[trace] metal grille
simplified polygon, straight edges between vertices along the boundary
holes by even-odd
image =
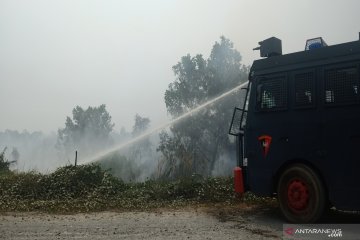
[[[229,134],[232,135],[236,136],[240,134],[241,132],[241,125],[242,110],[238,108],[235,108],[233,114],[232,120],[229,131]]]
[[[314,72],[308,72],[306,73],[296,74],[294,79],[295,81],[295,107],[304,107],[313,106],[315,98]]]
[[[266,78],[259,82],[257,90],[257,106],[258,110],[276,110],[285,109],[287,106],[287,83],[285,77],[281,77],[271,78]]]
[[[358,75],[358,71],[356,67],[349,67],[345,68],[341,68],[326,70],[325,73],[325,92],[324,99],[325,103],[329,105],[336,104],[350,104],[357,103],[359,99],[359,90]]]

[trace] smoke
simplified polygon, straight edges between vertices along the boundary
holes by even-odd
[[[7,130],[0,133],[0,151],[7,147],[5,155],[8,160],[18,160],[15,164],[11,165],[12,170],[23,172],[30,171],[35,171],[43,173],[49,173],[64,165],[74,164],[75,152],[66,156],[62,154],[55,148],[57,137],[55,133],[47,135],[40,132],[36,132],[30,133],[25,131],[21,133],[15,131]],[[150,179],[155,179],[161,176],[162,170],[161,166],[163,165],[161,153],[155,150],[159,144],[159,138],[158,134],[152,134],[146,138],[143,139],[104,157],[98,161],[104,169],[108,169],[113,175],[120,178],[125,181],[141,182]],[[236,164],[236,157],[234,152],[228,152],[222,154],[217,160],[211,172],[213,176],[225,176],[229,175]],[[122,134],[114,132],[111,135],[114,146],[125,142],[130,139],[131,134],[123,131]],[[78,157],[80,161],[85,154],[79,150]],[[17,159],[15,159],[16,155],[13,154],[15,148],[18,153]],[[91,145],[88,138],[89,147]]]
[[[230,151],[232,152],[226,152],[221,155],[220,156],[216,161],[212,170],[211,173],[212,176],[228,176],[232,174],[232,170],[236,167],[236,152],[234,151]]]
[[[91,158],[85,160],[83,163],[88,163],[98,161],[103,158],[107,156],[106,155],[115,153],[121,149],[124,148],[141,140],[170,126],[182,120],[192,116],[193,114],[197,114],[201,110],[222,99],[232,94],[248,84],[249,83],[245,82],[222,94],[202,104],[187,112],[176,118],[165,123],[164,124],[157,127],[151,129],[138,136],[133,138],[126,142],[115,145],[114,146],[103,151],[98,152],[98,153]]]
[[[159,143],[159,138],[156,138],[156,133],[196,114],[199,114],[201,110],[210,106],[220,100],[228,96],[231,96],[241,88],[248,84],[246,82],[204,103],[176,118],[160,126],[143,131],[137,135],[133,135],[133,138],[115,144],[109,148],[102,150],[92,156],[91,158],[83,159],[79,162],[84,163],[99,162],[104,166],[110,168],[113,174],[127,181],[142,181],[152,177],[161,176],[162,156],[155,150]],[[220,176],[229,175],[236,162],[235,147],[227,153],[224,153],[216,159],[215,163],[210,171],[213,175]],[[223,135],[228,135],[224,131]]]
[[[154,134],[150,136],[132,144],[118,150],[99,159],[98,162],[103,168],[108,170],[115,176],[127,182],[141,182],[145,181],[149,179],[154,179],[158,177],[157,171],[158,167],[158,160],[162,156],[155,150],[159,143],[159,139],[157,135]]]
[[[46,135],[40,132],[29,133],[25,131],[21,133],[14,131],[7,130],[4,132],[0,132],[0,148],[16,149],[18,154],[10,154],[14,151],[7,151],[7,158],[13,161],[14,156],[18,157],[17,164],[12,168],[19,171],[27,171],[34,170],[45,173],[50,172],[61,166],[74,163],[75,154],[75,150],[78,150],[78,163],[83,164],[94,162],[100,163],[103,168],[110,170],[112,174],[126,181],[144,181],[162,176],[165,165],[162,154],[156,150],[160,141],[158,133],[161,130],[165,130],[174,124],[193,116],[201,112],[200,110],[207,107],[225,97],[230,96],[248,83],[244,83],[180,116],[160,126],[146,130],[147,128],[142,129],[143,133],[132,134],[128,132],[123,128],[120,132],[111,132],[110,138],[106,142],[102,142],[93,134],[83,134],[81,141],[71,144],[67,151],[60,151],[55,146],[57,145],[58,135],[54,133]],[[222,153],[216,160],[210,172],[214,176],[225,176],[230,174],[232,169],[236,165],[235,144],[234,148]]]
[[[94,140],[94,136],[85,134],[80,145],[79,143],[66,152],[60,150],[56,147],[58,135],[54,133],[47,135],[41,132],[34,132],[30,133],[26,131],[21,132],[9,130],[0,133],[0,151],[6,148],[5,157],[10,161],[16,160],[16,163],[11,165],[12,170],[21,172],[34,171],[44,173],[51,173],[59,167],[71,164],[74,164],[75,156],[75,150],[83,149],[78,152],[78,161],[87,156],[91,155],[93,151],[101,151],[108,147],[127,141],[131,138],[131,134],[122,129],[120,132],[112,132],[110,136],[111,140],[107,145],[103,144],[100,148],[97,140]],[[127,181],[144,181],[150,178],[156,177],[157,165],[156,159],[160,158],[159,154],[156,150],[159,140],[158,136],[154,134],[151,136],[131,145],[112,155],[107,156],[99,162],[104,169],[109,169],[113,175]]]
[[[17,162],[11,166],[12,170],[21,171],[36,171],[45,173],[53,171],[58,167],[66,164],[66,160],[60,158],[54,146],[55,146],[57,135],[53,133],[46,135],[41,132],[34,132],[30,133],[26,131],[21,132],[9,130],[5,130],[4,132],[0,132],[0,146],[1,152],[6,146],[7,150],[5,155],[8,160]]]

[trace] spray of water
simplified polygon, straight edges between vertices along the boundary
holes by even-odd
[[[165,123],[157,127],[153,128],[138,136],[133,138],[126,142],[112,147],[106,150],[102,151],[90,158],[80,162],[83,164],[86,164],[98,161],[102,159],[102,158],[106,156],[114,153],[122,149],[143,139],[154,133],[159,132],[159,131],[168,127],[188,117],[202,109],[207,107],[213,103],[235,92],[246,85],[248,83],[246,82],[242,84],[206,102],[176,118]]]

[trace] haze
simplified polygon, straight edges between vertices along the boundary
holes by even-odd
[[[306,39],[321,36],[330,45],[359,39],[360,2],[355,0],[339,1],[297,1],[283,0],[279,1],[197,0],[110,1],[70,0],[53,1],[45,0],[22,1],[12,0],[0,0],[0,132],[6,129],[51,132],[64,127],[65,119],[77,104],[84,108],[106,104],[117,132],[122,126],[130,130],[136,113],[150,118],[152,127],[168,120],[164,100],[164,93],[168,86],[174,79],[172,68],[183,56],[189,53],[193,55],[200,53],[207,57],[214,43],[222,35],[230,39],[243,57],[243,64],[250,65],[259,53],[251,51],[258,42],[272,36],[282,39],[284,53],[303,50]]]

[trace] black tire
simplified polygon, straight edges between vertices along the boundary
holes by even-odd
[[[309,167],[303,164],[294,164],[285,170],[281,175],[278,182],[277,188],[278,200],[281,212],[288,221],[294,223],[311,223],[317,221],[322,216],[327,205],[327,195],[323,184],[318,175],[318,174]]]

